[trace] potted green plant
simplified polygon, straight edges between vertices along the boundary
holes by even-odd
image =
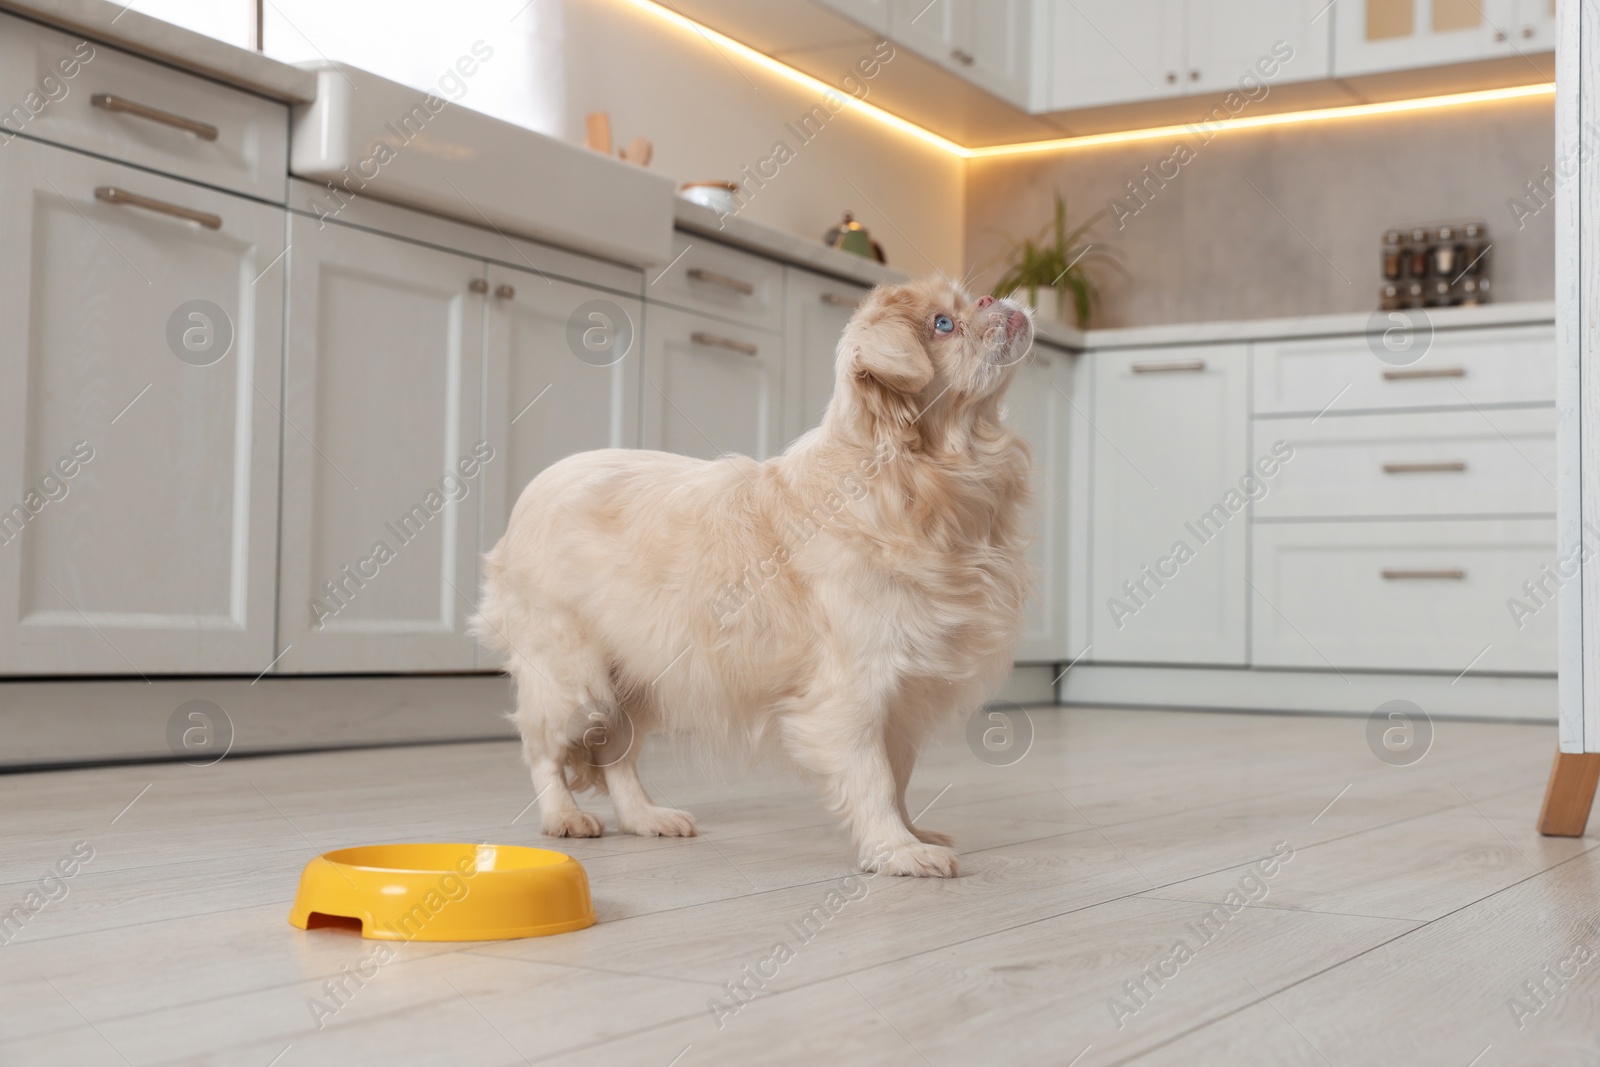
[[[1026,300],[1040,316],[1067,322],[1066,310],[1070,305],[1079,328],[1088,328],[1093,311],[1100,301],[1100,291],[1092,269],[1097,264],[1107,264],[1121,271],[1121,265],[1112,250],[1085,240],[1086,233],[1105,215],[1102,210],[1068,231],[1064,198],[1058,193],[1054,197],[1054,218],[1037,235],[1014,242],[1006,257],[1006,270],[993,288],[994,292]]]

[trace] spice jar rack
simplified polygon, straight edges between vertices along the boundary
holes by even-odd
[[[1381,260],[1380,310],[1432,307],[1467,306],[1489,303],[1491,291],[1491,245],[1485,221],[1472,220],[1392,228],[1384,233]]]

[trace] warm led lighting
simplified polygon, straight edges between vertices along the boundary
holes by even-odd
[[[1192,136],[1203,130],[1209,134],[1223,131],[1311,123],[1409,112],[1551,95],[1555,92],[1554,82],[1377,103],[1288,112],[1229,119],[1208,123],[1202,120],[1186,125],[1175,125],[968,149],[963,150],[966,158],[1054,151],[1180,136]]]
[[[1411,112],[1554,95],[1554,82],[1385,102],[1334,107],[1191,123],[973,148],[965,147],[856,97],[661,5],[654,0],[627,0],[636,7],[679,28],[694,33],[713,45],[814,92],[835,94],[848,108],[963,159],[1059,151],[1180,136],[1193,136],[1202,129],[1209,134],[1237,130],[1312,123]]]
[[[765,69],[818,94],[829,93],[842,100],[848,108],[959,157],[967,158],[969,150],[941,136],[853,96],[849,93],[802,72],[721,33],[694,21],[651,0],[629,0],[634,6],[676,26],[694,33],[713,45],[733,53]]]

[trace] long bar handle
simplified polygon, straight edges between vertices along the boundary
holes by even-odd
[[[693,280],[725,288],[746,296],[753,295],[756,290],[754,285],[741,279],[699,268],[692,268],[687,271],[688,277]]]
[[[132,193],[117,187],[103,186],[94,190],[95,198],[107,203],[130,206],[194,222],[213,230],[221,230],[224,221],[220,216]]]
[[[758,356],[759,350],[756,345],[701,331],[696,331],[691,336],[691,341],[700,345],[721,348],[751,357]]]
[[[107,93],[92,94],[90,101],[92,106],[108,112],[126,114],[179,129],[206,141],[216,141],[219,135],[218,126],[185,117]]]

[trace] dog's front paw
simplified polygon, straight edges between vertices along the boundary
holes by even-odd
[[[918,840],[926,844],[942,846],[948,848],[954,847],[954,838],[947,834],[937,831],[920,829],[913,827],[912,832]]]
[[[696,836],[697,832],[693,817],[688,812],[664,807],[652,806],[644,810],[642,816],[621,821],[620,825],[623,830],[641,836],[688,837]]]
[[[557,837],[591,838],[603,836],[603,823],[597,816],[578,810],[548,813],[542,817],[542,831],[546,836]]]
[[[959,872],[959,862],[955,850],[942,845],[922,842],[912,842],[893,847],[880,847],[860,861],[863,870],[873,873],[908,877],[956,877]]]

